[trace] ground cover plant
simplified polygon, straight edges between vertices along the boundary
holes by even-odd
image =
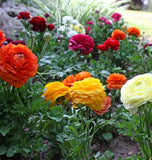
[[[109,149],[103,153],[99,151],[93,152],[92,146],[94,138],[103,143],[107,142],[113,139],[113,134],[120,134],[128,136],[140,146],[140,151],[136,153],[124,158],[133,160],[134,159],[150,160],[152,156],[152,142],[150,126],[152,121],[151,114],[152,89],[151,56],[151,48],[152,44],[147,42],[142,35],[141,31],[136,27],[127,25],[119,12],[113,12],[106,17],[101,14],[100,10],[94,10],[94,14],[86,18],[85,13],[79,18],[71,14],[60,13],[60,24],[52,12],[46,13],[32,17],[29,12],[23,11],[18,14],[17,19],[24,25],[24,30],[16,33],[11,37],[6,37],[4,32],[0,29],[0,82],[1,86],[0,103],[0,159],[41,159],[40,155],[45,152],[45,159],[76,160],[80,159],[93,160],[106,160],[114,159],[115,155]]]

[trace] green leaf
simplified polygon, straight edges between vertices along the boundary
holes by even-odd
[[[63,116],[62,111],[62,107],[60,106],[52,106],[54,107],[50,108],[50,112],[47,112],[47,115],[49,118],[58,122],[62,120]]]
[[[7,151],[7,148],[4,146],[0,146],[0,155],[4,155]]]
[[[18,150],[16,146],[13,146],[10,148],[9,149],[7,152],[7,157],[11,157],[16,153],[17,153]]]
[[[10,126],[3,126],[0,128],[0,132],[3,136],[7,136],[5,135],[10,131],[12,127]]]
[[[113,137],[114,136],[110,133],[103,133],[102,135],[105,140],[107,140],[107,141],[112,139]]]

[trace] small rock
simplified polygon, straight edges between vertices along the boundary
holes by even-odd
[[[134,151],[129,151],[131,152],[128,152],[129,157],[130,156],[134,154]]]

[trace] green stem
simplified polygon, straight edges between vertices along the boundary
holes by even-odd
[[[48,43],[48,41],[45,41],[43,48],[40,55],[38,59],[38,64],[40,60],[44,54],[46,50]]]
[[[147,110],[147,108],[145,108],[144,111],[145,116],[146,128],[147,133],[148,137],[149,144],[150,146],[150,151],[152,157],[152,147],[151,138],[150,127],[149,122],[149,118]]]
[[[89,140],[90,142],[89,137],[89,126],[87,126],[87,144],[86,148],[87,146],[86,151],[86,160],[89,160],[89,155],[90,145]],[[87,115],[86,114],[87,118],[86,116],[88,122],[89,118],[89,115],[90,111],[88,106],[86,109]]]
[[[139,111],[139,121],[140,119],[139,130],[140,134],[138,142],[140,145],[141,149],[145,156],[146,155],[148,154],[146,154],[147,146],[144,142],[143,144],[142,136],[143,130],[142,118],[141,111]],[[145,148],[146,146],[146,150]]]

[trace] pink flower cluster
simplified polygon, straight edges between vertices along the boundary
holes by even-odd
[[[100,23],[100,25],[101,27],[103,22],[104,23],[107,25],[112,25],[112,23],[104,17],[99,17],[99,19],[98,19]]]
[[[121,18],[121,14],[116,12],[114,13],[113,13],[111,17],[112,17],[114,22],[119,21]]]

